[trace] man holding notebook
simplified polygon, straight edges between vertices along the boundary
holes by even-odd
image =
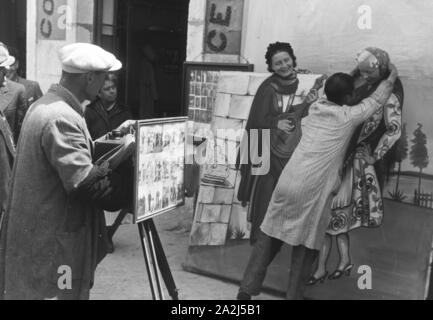
[[[60,83],[52,86],[47,94],[30,108],[25,118],[17,151],[17,155],[12,180],[9,204],[1,229],[0,251],[6,259],[0,261],[0,294],[6,299],[88,299],[93,283],[95,269],[106,253],[107,240],[104,215],[102,209],[113,210],[120,209],[124,204],[118,199],[128,199],[132,188],[125,187],[124,178],[111,170],[108,161],[96,166],[92,158],[94,146],[85,122],[83,102],[95,98],[104,82],[107,72],[119,70],[123,64],[112,55],[96,45],[77,43],[65,46],[58,51],[63,70]]]

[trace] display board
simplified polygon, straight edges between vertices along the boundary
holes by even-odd
[[[181,117],[179,118],[153,119],[149,120],[138,121],[136,131],[136,141],[137,145],[136,156],[135,189],[135,207],[134,222],[137,223],[150,219],[158,215],[183,205],[185,201],[184,182],[187,117]]]
[[[254,71],[254,66],[250,64],[209,63],[205,62],[187,62],[184,64],[183,91],[183,104],[184,114],[187,114],[190,122],[192,122],[192,135],[200,137],[206,137],[206,133],[209,131],[215,106],[218,80],[220,71],[239,71],[250,72]]]

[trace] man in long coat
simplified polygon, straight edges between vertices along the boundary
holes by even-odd
[[[5,259],[0,262],[0,293],[6,299],[88,299],[96,266],[106,253],[106,235],[104,215],[102,209],[114,210],[125,205],[119,201],[113,202],[117,195],[120,200],[128,196],[121,177],[110,171],[106,165],[95,166],[92,159],[93,143],[86,125],[82,103],[95,98],[101,87],[108,71],[121,69],[121,63],[111,54],[96,46],[89,44],[71,44],[62,48],[59,53],[63,71],[60,83],[52,86],[47,94],[31,107],[26,116],[18,145],[17,155],[12,176],[11,191],[8,207],[1,228],[0,252],[4,252]]]

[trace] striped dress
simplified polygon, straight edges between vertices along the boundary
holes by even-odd
[[[302,245],[310,249],[321,250],[326,230],[330,221],[331,202],[341,183],[341,171],[346,149],[356,128],[370,117],[381,106],[372,98],[367,98],[357,105],[352,107],[335,105],[325,99],[321,99],[312,105],[308,116],[302,121],[302,138],[291,159],[284,169],[276,186],[261,228],[263,232],[269,236],[279,239],[292,246]]]

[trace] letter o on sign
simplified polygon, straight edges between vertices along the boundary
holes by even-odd
[[[46,38],[48,38],[51,36],[52,32],[52,25],[50,21],[44,18],[41,22],[40,29],[41,34]]]
[[[43,4],[43,8],[44,12],[48,15],[52,15],[54,12],[54,1],[52,0],[44,0]]]

